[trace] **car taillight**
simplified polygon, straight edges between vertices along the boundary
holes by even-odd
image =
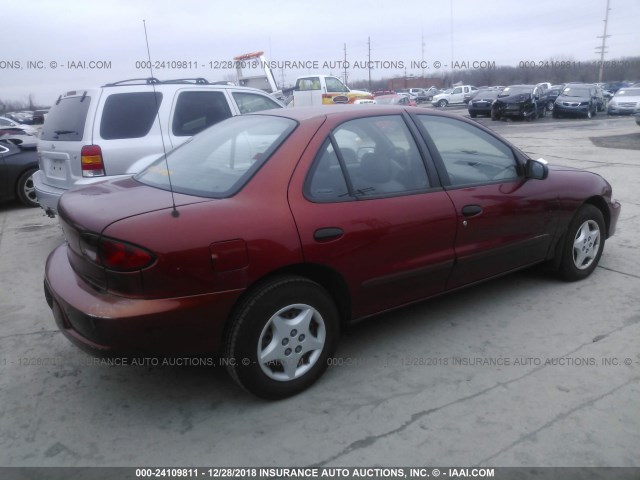
[[[84,145],[81,150],[81,168],[83,177],[91,177],[104,176],[105,174],[104,166],[101,149],[98,145]]]
[[[85,233],[80,236],[80,248],[84,256],[91,261],[110,270],[124,272],[128,272],[142,269],[148,267],[155,261],[155,257],[152,253],[141,247],[128,243],[106,237],[100,237],[94,234]]]

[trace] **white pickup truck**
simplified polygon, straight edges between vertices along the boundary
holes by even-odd
[[[464,102],[465,95],[468,95],[477,90],[477,87],[469,85],[455,86],[450,93],[444,93],[436,95],[432,98],[432,105],[439,107],[445,107],[450,104],[463,104]]]
[[[336,77],[325,75],[311,75],[297,78],[293,93],[293,101],[288,105],[297,107],[301,106],[322,105],[376,103],[375,102],[371,93],[365,91],[351,90]]]

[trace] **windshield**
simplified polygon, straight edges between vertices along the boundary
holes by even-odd
[[[562,94],[563,96],[572,97],[591,97],[589,88],[579,87],[578,88],[572,87],[567,87],[563,90]]]
[[[475,93],[474,99],[495,99],[498,95],[499,91],[497,90],[479,90],[476,95]]]
[[[616,97],[625,96],[640,96],[640,88],[628,88],[626,89],[621,89],[616,93]]]
[[[533,90],[533,87],[521,86],[510,86],[512,87],[507,87],[497,96],[502,97],[506,97],[514,95],[527,94],[531,94]]]
[[[240,190],[253,175],[268,159],[296,126],[296,122],[290,119],[268,116],[257,115],[234,117],[219,123],[195,136],[167,155],[168,171],[164,155],[135,177],[139,182],[169,191],[169,172],[173,192],[212,198],[222,198],[230,196]]]

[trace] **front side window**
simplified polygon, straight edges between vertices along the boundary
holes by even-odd
[[[362,118],[349,121],[342,124],[334,130],[319,152],[306,185],[308,198],[315,201],[342,201],[346,199],[363,199],[376,196],[401,195],[424,191],[430,187],[424,164],[414,139],[401,115]]]
[[[105,102],[100,127],[100,135],[104,140],[138,138],[146,136],[149,132],[155,120],[162,98],[162,94],[158,92],[137,92],[133,93],[122,93],[109,95]]]
[[[435,145],[442,160],[452,186],[492,183],[518,178],[517,162],[510,147],[486,132],[475,126],[458,120],[449,118],[423,115],[417,116]]]
[[[281,105],[274,100],[267,97],[268,96],[253,93],[243,92],[233,92],[232,95],[237,105],[241,114],[243,114],[277,108],[281,108]]]
[[[219,91],[186,91],[179,94],[173,118],[172,129],[173,134],[177,136],[192,136],[213,125],[232,116],[232,113],[224,93]]]
[[[174,192],[210,198],[222,198],[230,196],[240,190],[277,149],[296,126],[296,122],[290,119],[277,117],[257,116],[239,116],[233,117],[194,137],[169,153],[165,163],[165,156],[161,157],[134,178],[145,184],[166,190],[173,188]]]
[[[348,91],[342,82],[341,82],[337,79],[333,77],[326,77],[325,79],[327,91],[330,92],[335,92],[344,93]]]

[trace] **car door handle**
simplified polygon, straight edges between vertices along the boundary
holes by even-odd
[[[463,207],[461,211],[464,216],[470,217],[475,216],[481,213],[482,213],[483,209],[478,205],[467,205]]]
[[[320,228],[314,232],[314,239],[319,242],[326,241],[339,238],[345,233],[341,228],[333,227],[328,227],[326,228]]]

